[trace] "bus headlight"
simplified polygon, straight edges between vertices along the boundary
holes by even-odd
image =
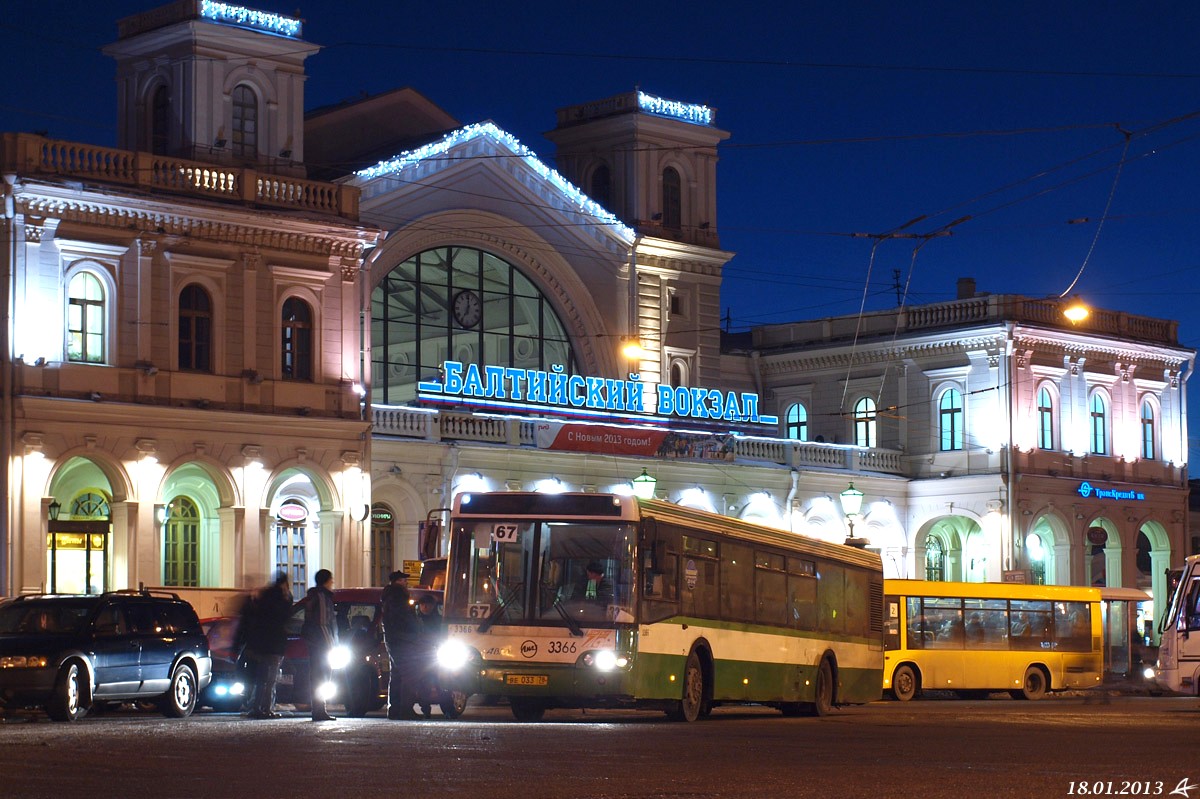
[[[598,650],[598,651],[586,653],[583,658],[584,664],[595,668],[600,671],[611,671],[617,668],[624,668],[628,662],[627,658],[620,656],[613,650]]]
[[[342,645],[331,648],[326,659],[331,669],[340,669],[344,668],[350,663],[351,657],[351,653],[349,647]]]
[[[335,683],[331,681],[328,681],[321,684],[318,688],[318,697],[324,701],[330,701],[337,695],[337,687]]]
[[[448,671],[458,671],[471,659],[471,651],[466,645],[458,641],[451,640],[444,643],[437,650],[436,657],[438,665]]]
[[[1151,681],[1155,680],[1156,675],[1154,667],[1147,666],[1143,671],[1143,675],[1144,679]]]

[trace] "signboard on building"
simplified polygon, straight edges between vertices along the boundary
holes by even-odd
[[[1002,576],[1002,581],[1006,583],[1014,583],[1027,584],[1031,582],[1030,577],[1030,572],[1027,570],[1004,570]]]
[[[540,422],[535,427],[535,440],[538,447],[544,449],[655,457],[669,459],[734,460],[734,435],[675,432],[657,428],[640,428],[552,422]]]
[[[418,400],[473,406],[490,410],[538,411],[600,420],[650,422],[680,420],[776,426],[779,418],[760,414],[758,394],[699,387],[677,387],[640,381],[633,373],[627,379],[614,379],[565,373],[563,366],[556,365],[549,371],[443,361],[440,381],[418,382]]]

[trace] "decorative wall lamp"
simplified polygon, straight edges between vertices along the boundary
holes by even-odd
[[[845,545],[863,548],[867,544],[866,539],[856,538],[854,534],[854,519],[860,512],[864,493],[854,488],[851,480],[848,488],[839,494],[843,512],[847,519],[848,527],[848,535],[845,541]]]
[[[635,496],[641,499],[650,499],[654,498],[657,479],[648,474],[646,468],[643,468],[641,474],[632,480],[633,492]]]
[[[51,498],[53,500],[49,503],[48,508],[49,519],[52,521],[57,521],[61,510],[61,503],[56,499]]]

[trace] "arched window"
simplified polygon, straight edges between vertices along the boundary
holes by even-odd
[[[244,84],[234,88],[232,95],[232,126],[231,149],[235,158],[256,159],[258,155],[258,111],[257,98],[253,90]]]
[[[687,383],[687,363],[681,359],[672,359],[670,363],[670,385],[674,388],[684,387]]]
[[[208,292],[199,284],[189,284],[180,292],[178,328],[178,366],[180,370],[211,371],[212,325],[212,303]]]
[[[111,518],[111,512],[109,500],[105,495],[92,491],[86,491],[75,497],[71,504],[70,513],[71,520],[104,520]]]
[[[1157,457],[1158,450],[1154,408],[1150,402],[1143,400],[1141,408],[1142,454],[1143,459],[1152,460]]]
[[[945,581],[945,551],[944,546],[940,539],[931,535],[926,537],[925,546],[925,579],[929,581]]]
[[[605,164],[601,164],[592,172],[590,196],[593,200],[605,209],[609,209],[611,200],[611,173],[609,167]]]
[[[568,332],[549,299],[519,269],[493,254],[472,248],[440,247],[419,253],[394,267],[372,291],[372,402],[378,404],[402,404],[415,401],[418,381],[437,380],[445,360],[481,365],[548,371],[560,365],[568,375],[579,373]]]
[[[1044,386],[1039,389],[1037,397],[1038,447],[1044,450],[1055,450],[1055,422],[1054,398],[1051,391]]]
[[[292,297],[284,302],[282,313],[282,336],[281,340],[282,378],[289,379],[311,381],[313,377],[313,325],[312,312],[308,303],[298,298]]]
[[[668,167],[663,171],[662,182],[662,226],[668,230],[679,230],[681,226],[681,182],[679,173],[674,168]]]
[[[785,415],[785,428],[784,432],[785,438],[800,441],[808,441],[807,410],[801,403],[794,403],[787,408]]]
[[[165,85],[161,85],[154,90],[151,100],[150,127],[150,151],[154,154],[163,155],[167,153],[169,141],[170,105],[169,89]]]
[[[68,339],[67,356],[69,361],[96,363],[105,363],[106,309],[103,285],[93,273],[79,272],[71,278],[68,289]]]
[[[200,515],[196,504],[188,498],[180,496],[174,499],[169,505],[164,528],[163,551],[163,584],[170,586],[195,587],[199,585],[199,537]]]
[[[1104,396],[1098,391],[1093,393],[1089,402],[1090,418],[1090,452],[1094,454],[1108,455],[1108,430],[1107,405]]]
[[[963,430],[963,402],[961,392],[955,388],[951,388],[943,392],[939,402],[939,415],[940,447],[942,451],[960,450],[964,449]]]
[[[862,397],[855,403],[853,416],[854,422],[854,429],[853,440],[855,445],[862,447],[876,447],[877,433],[876,403],[869,397]]]

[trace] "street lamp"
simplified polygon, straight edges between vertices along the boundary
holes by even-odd
[[[851,480],[848,488],[840,493],[840,500],[843,512],[847,519],[849,530],[845,545],[864,548],[867,540],[854,537],[854,518],[860,513],[864,493],[854,488]]]
[[[646,468],[643,468],[641,474],[631,481],[634,495],[639,498],[644,499],[653,499],[657,482],[656,478],[648,474]]]
[[[56,499],[52,499],[48,506],[48,513],[51,521],[57,521],[61,510],[61,503]]]

